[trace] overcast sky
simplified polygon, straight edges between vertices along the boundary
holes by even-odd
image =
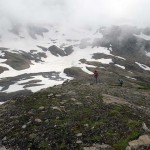
[[[75,25],[88,26],[108,25],[117,24],[131,24],[141,26],[150,26],[150,0],[0,0],[0,27],[18,23],[22,24],[35,23],[33,24],[54,23]]]

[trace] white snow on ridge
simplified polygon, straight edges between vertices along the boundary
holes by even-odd
[[[140,35],[134,34],[134,36],[137,36],[135,37],[141,38],[145,40],[150,40],[150,36],[146,35],[141,32]]]
[[[1,75],[0,73],[0,78],[12,77],[27,73],[49,72],[54,71],[55,71],[60,73],[60,78],[61,76],[64,80],[59,81],[55,80],[49,80],[49,78],[45,78],[41,76],[34,76],[33,75],[34,79],[31,79],[19,81],[16,83],[12,85],[10,85],[9,89],[8,89],[2,92],[7,92],[7,93],[21,90],[26,89],[30,90],[34,92],[44,88],[59,84],[61,84],[67,79],[73,79],[71,78],[66,76],[63,72],[65,68],[70,68],[76,66],[74,67],[79,67],[85,72],[89,74],[93,74],[92,72],[87,69],[87,67],[95,68],[96,66],[89,65],[80,63],[80,59],[86,59],[87,61],[100,62],[104,64],[107,64],[112,63],[112,59],[104,59],[104,58],[96,60],[92,58],[94,52],[95,53],[103,53],[107,54],[111,53],[105,48],[101,47],[97,48],[98,47],[91,48],[90,46],[84,49],[81,49],[77,47],[73,47],[74,51],[71,55],[62,57],[57,57],[53,55],[49,52],[46,52],[47,58],[44,58],[42,59],[44,62],[39,63],[32,61],[32,65],[27,69],[19,71],[15,70],[9,66],[5,64],[0,64],[0,66],[3,66],[8,68],[10,70],[4,71]],[[30,87],[26,88],[22,87],[25,85],[20,85],[21,83],[25,83],[33,80],[37,80],[38,79],[42,81],[37,83],[38,84],[42,84],[44,85]]]
[[[149,56],[150,58],[150,52],[145,52],[147,56]]]
[[[6,61],[8,59],[1,59],[0,57],[0,63],[2,63]]]
[[[114,56],[123,60],[127,60],[125,58],[118,56]]]
[[[112,59],[107,59],[101,58],[103,59],[97,59],[96,62],[99,62],[103,64],[108,64],[113,63]],[[91,61],[93,61],[92,59]]]
[[[116,64],[114,65],[123,69],[125,69],[125,67],[118,64]]]
[[[32,92],[36,92],[40,90],[41,89],[42,89],[53,86],[54,85],[62,84],[64,81],[65,80],[50,80],[49,78],[45,78],[41,75],[37,75],[39,76],[32,76],[32,78],[30,79],[25,80],[21,81],[19,81],[16,83],[12,85],[10,85],[8,89],[2,92],[10,93],[12,92],[16,92],[18,91],[28,89],[26,90],[31,90]],[[41,84],[40,86],[24,87],[25,85],[21,85],[22,83],[26,83],[30,81],[34,81],[32,80],[41,80],[35,84]],[[70,77],[69,79],[71,79]],[[27,85],[29,84],[25,84]]]
[[[150,71],[150,67],[146,66],[146,65],[138,63],[139,62],[134,62],[142,68],[142,69]]]
[[[0,105],[4,104],[6,102],[0,102]]]
[[[0,51],[0,56],[3,57],[6,55],[4,53]]]

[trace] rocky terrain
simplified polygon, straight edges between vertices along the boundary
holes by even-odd
[[[76,78],[69,82],[67,81],[60,85],[55,86],[27,96],[24,96],[13,99],[0,106],[0,137],[3,148],[10,149],[19,149],[23,150],[30,149],[48,150],[53,149],[66,149],[70,150],[77,149],[89,150],[108,149],[112,150],[135,149],[150,149],[150,86],[144,81],[135,81],[131,79],[126,79],[122,87],[118,85],[118,83],[112,82],[111,78],[107,73],[107,77],[102,69],[97,71],[101,72],[98,84],[95,83],[92,75],[88,75],[78,68],[65,69],[66,73]],[[117,78],[119,77],[112,72],[112,76]]]
[[[75,31],[74,36],[60,31],[53,27],[47,28],[31,26],[26,27],[28,35],[23,36],[20,28],[16,26],[9,30],[10,34],[15,36],[15,46],[10,42],[6,43],[1,35],[0,48],[0,102],[6,102],[0,106],[0,142],[1,150],[9,149],[20,150],[60,150],[72,150],[76,149],[80,150],[98,150],[102,149],[115,150],[150,150],[150,54],[150,43],[149,28],[142,29],[130,26],[123,26],[101,27],[96,32],[86,31]],[[99,73],[98,83],[96,85],[93,75],[95,68]],[[123,80],[123,86],[119,85],[118,78]],[[25,47],[17,48],[25,43],[30,44]],[[77,33],[81,34],[78,38]]]
[[[101,27],[97,30],[81,30],[69,29],[65,31],[59,27],[49,26],[42,27],[42,26],[29,25],[25,27],[17,25],[7,31],[5,35],[1,35],[0,46],[0,101],[5,101],[11,97],[16,97],[19,93],[26,94],[64,82],[68,78],[63,73],[64,69],[74,67],[79,67],[85,72],[91,74],[90,70],[94,67],[103,67],[106,73],[115,72],[124,77],[133,78],[136,80],[141,80],[149,83],[150,57],[150,43],[149,28],[145,28],[143,29],[132,26],[121,26]]]

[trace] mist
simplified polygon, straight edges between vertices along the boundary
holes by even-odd
[[[11,0],[13,1],[7,0],[0,0],[0,28],[8,27],[8,29],[11,25],[15,25],[40,24],[58,24],[64,26],[79,26],[83,27],[98,26],[105,26],[123,24],[128,24],[140,26],[149,26],[150,24],[149,10],[150,2],[149,0]]]

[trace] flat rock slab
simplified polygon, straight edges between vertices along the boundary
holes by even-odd
[[[150,145],[150,136],[146,135],[143,135],[141,136],[136,140],[129,142],[129,146],[132,148],[138,148],[139,146],[143,146]]]
[[[104,103],[109,104],[113,103],[122,104],[128,104],[128,105],[131,103],[126,102],[126,100],[122,98],[117,97],[105,94],[101,95],[103,96],[103,99]]]

